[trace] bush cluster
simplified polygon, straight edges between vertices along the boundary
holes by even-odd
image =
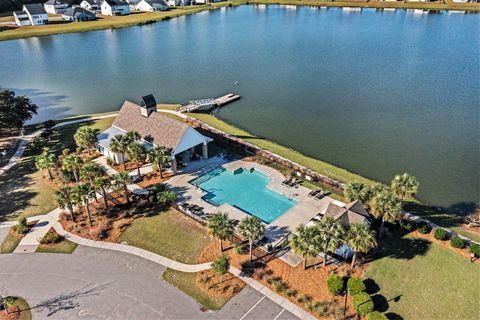
[[[457,236],[455,236],[451,238],[451,246],[455,248],[458,248],[462,249],[466,247],[466,245],[465,241],[461,238]]]
[[[16,232],[20,234],[24,234],[27,233],[28,229],[27,224],[27,219],[24,217],[22,217],[17,220],[17,225],[16,225],[13,227]]]
[[[412,231],[414,228],[414,224],[410,221],[406,219],[401,219],[399,222],[400,227],[408,231]]]
[[[352,302],[355,309],[358,313],[361,316],[365,316],[373,311],[374,307],[374,304],[372,299],[370,295],[365,292],[361,292],[356,294],[352,297]]]
[[[374,311],[366,315],[366,320],[388,320],[387,316],[384,314],[378,311]]]
[[[45,234],[45,235],[40,241],[41,244],[50,244],[58,242],[60,240],[60,236],[56,233],[54,232],[49,232]]]
[[[435,239],[440,240],[447,240],[448,236],[448,232],[445,229],[441,228],[436,228],[434,234]]]
[[[418,233],[419,231],[422,234],[426,234],[430,233],[431,229],[431,226],[425,223],[422,223],[417,226]]]
[[[347,282],[347,286],[348,294],[352,296],[358,293],[363,292],[366,290],[366,287],[362,279],[355,277],[351,277],[353,278],[349,278]]]
[[[474,254],[476,257],[480,257],[480,245],[475,243],[472,243],[469,248],[469,252]]]
[[[332,295],[339,295],[344,289],[344,283],[343,278],[337,275],[332,275],[328,277],[327,282],[327,288]]]

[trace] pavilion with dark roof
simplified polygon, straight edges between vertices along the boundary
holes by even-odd
[[[157,106],[155,98],[151,95],[143,96],[140,105],[134,103],[129,101],[125,101],[111,127],[97,135],[97,151],[119,164],[127,157],[110,150],[110,143],[115,135],[124,135],[130,131],[136,131],[141,135],[141,141],[147,150],[155,146],[161,146],[170,149],[172,153],[172,169],[175,174],[177,171],[177,160],[187,153],[193,153],[196,146],[201,146],[201,154],[204,159],[208,158],[208,144],[212,139],[203,135],[184,122],[173,119],[161,113],[157,112]]]

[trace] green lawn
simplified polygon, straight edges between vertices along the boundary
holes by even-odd
[[[230,299],[223,297],[212,297],[203,292],[196,284],[195,279],[196,273],[185,273],[170,269],[166,269],[163,275],[164,280],[178,288],[185,293],[193,298],[202,305],[211,310],[218,310]]]
[[[54,209],[56,206],[54,199],[54,190],[42,179],[42,175],[35,167],[34,160],[35,154],[28,146],[25,152],[17,164],[6,173],[0,176],[0,217],[0,221],[5,220],[14,220],[21,216],[28,217],[46,213]],[[75,147],[73,135],[80,126],[87,125],[91,126],[100,130],[104,130],[110,126],[114,118],[106,118],[97,120],[84,122],[60,127],[54,130],[54,134],[49,146],[52,150],[58,153],[64,148],[69,146],[73,151]]]
[[[3,241],[0,245],[0,254],[8,253],[12,253],[18,245],[20,241],[21,241],[23,237],[14,232],[10,229],[7,235]]]
[[[131,225],[122,233],[119,242],[126,242],[130,245],[138,247],[158,254],[180,262],[192,264],[196,263],[204,248],[211,242],[211,238],[207,233],[205,228],[199,225],[190,218],[185,216],[174,209],[169,209],[165,211],[154,212],[149,216],[142,217],[135,219]]]
[[[380,288],[378,301],[392,299],[397,297],[398,302],[392,301],[388,302],[389,307],[387,312],[399,315],[405,319],[478,319],[480,311],[480,268],[478,264],[471,263],[468,259],[446,248],[426,240],[407,235],[400,238],[385,239],[385,256],[371,263],[366,273],[366,277],[373,279]]]
[[[78,245],[77,244],[65,239],[64,239],[59,242],[54,244],[42,245],[42,244],[37,248],[36,252],[39,253],[54,253],[71,254],[76,249]]]
[[[375,183],[374,181],[322,161],[304,155],[299,152],[271,141],[257,137],[241,129],[235,127],[211,115],[196,113],[190,113],[189,116],[196,118],[214,127],[231,135],[240,137],[244,140],[249,142],[259,147],[270,151],[298,163],[327,176],[344,182],[355,181],[363,182],[369,184]]]

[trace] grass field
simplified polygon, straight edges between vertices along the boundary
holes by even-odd
[[[235,127],[211,115],[195,113],[187,115],[198,119],[214,127],[231,135],[240,137],[244,140],[249,142],[259,147],[267,150],[298,163],[320,173],[343,182],[356,181],[372,184],[374,181],[350,172],[325,162],[304,155],[299,152],[271,141],[257,137],[241,129]]]
[[[5,220],[14,220],[21,216],[28,217],[46,213],[54,209],[56,206],[54,199],[54,191],[42,177],[42,173],[35,168],[34,160],[35,154],[28,146],[25,152],[17,164],[6,173],[0,176],[0,217],[0,221]],[[57,152],[66,147],[74,149],[74,145],[73,135],[79,126],[88,125],[103,130],[110,126],[114,118],[99,119],[101,120],[90,121],[69,125],[55,129],[52,139],[48,146],[54,151]]]
[[[392,238],[385,241],[384,257],[372,262],[366,273],[366,277],[374,280],[380,289],[374,300],[379,301],[378,305],[388,306],[387,312],[394,318],[395,314],[407,319],[478,319],[480,308],[478,301],[480,301],[480,269],[478,264],[471,263],[468,259],[448,249],[427,240],[416,238],[407,235],[400,238]]]
[[[229,300],[224,297],[212,297],[208,295],[204,292],[196,285],[195,279],[196,273],[185,273],[170,269],[167,269],[162,276],[164,280],[178,288],[185,293],[193,298],[202,305],[211,310],[218,310]]]
[[[0,245],[0,254],[8,253],[12,253],[18,245],[22,239],[23,237],[14,232],[10,229],[7,235],[3,241]]]
[[[64,239],[60,241],[60,242],[52,244],[40,244],[36,251],[38,253],[53,253],[70,254],[74,252],[78,245],[77,244],[65,239]]]
[[[211,242],[211,238],[207,233],[205,228],[199,225],[190,218],[186,217],[174,209],[169,209],[166,211],[154,212],[149,216],[138,218],[122,233],[119,242],[126,242],[130,245],[138,247],[158,254],[180,262],[192,264],[196,263],[198,258],[206,246]]]
[[[0,41],[21,38],[59,34],[92,31],[96,30],[120,28],[145,24],[159,21],[208,10],[216,9],[230,5],[235,5],[238,3],[226,2],[222,2],[199,6],[190,6],[182,8],[176,8],[168,11],[158,12],[135,12],[126,16],[104,16],[98,15],[96,21],[78,22],[57,22],[41,26],[31,26],[4,28],[6,27],[0,27]]]

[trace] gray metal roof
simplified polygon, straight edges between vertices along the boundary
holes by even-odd
[[[76,18],[82,15],[86,15],[92,18],[95,18],[96,16],[97,15],[93,12],[83,8],[79,7],[73,7],[68,9],[62,14],[65,16],[73,17]]]
[[[33,3],[31,4],[24,4],[25,9],[32,15],[47,14],[42,4],[38,3]]]
[[[99,145],[108,149],[110,148],[110,143],[114,136],[119,135],[124,135],[127,133],[126,132],[116,127],[113,126],[109,128],[102,132],[97,135],[97,142]],[[141,141],[141,142],[145,147],[147,150],[153,147],[153,144],[149,142],[145,141]]]

